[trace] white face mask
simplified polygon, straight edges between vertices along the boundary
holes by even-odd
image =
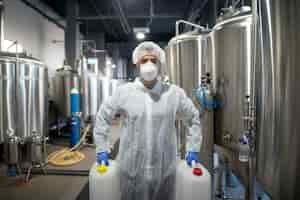
[[[146,63],[141,65],[140,68],[140,74],[141,78],[147,81],[151,81],[155,79],[156,77],[157,79],[158,73],[158,68],[156,64],[154,64],[150,61]]]

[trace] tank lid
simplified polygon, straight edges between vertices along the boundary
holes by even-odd
[[[206,30],[197,30],[186,32],[184,33],[174,37],[169,41],[169,45],[176,43],[178,40],[182,41],[186,40],[190,40],[197,39],[197,38],[207,34],[211,31],[208,29],[204,29]]]
[[[250,13],[245,13],[241,15],[238,15],[234,16],[222,21],[218,22],[213,28],[213,30],[218,30],[224,26],[229,24],[233,24],[237,23],[241,21],[249,21],[251,23],[252,18],[252,14]]]
[[[239,8],[235,8],[231,6],[228,8],[222,8],[223,12],[217,20],[217,23],[219,23],[232,18],[240,16],[252,14],[251,11],[251,7],[247,6],[243,6]]]
[[[73,69],[72,68],[72,67],[68,65],[65,65],[55,70],[58,72],[64,72],[77,73],[77,71]]]
[[[28,62],[32,62],[37,63],[41,65],[43,65],[43,63],[39,60],[33,57],[29,56],[25,53],[12,53],[10,52],[0,51],[0,60],[11,60],[16,61],[18,59],[22,61]]]

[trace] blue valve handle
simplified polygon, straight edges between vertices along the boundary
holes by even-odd
[[[195,161],[195,163],[200,163],[199,159],[198,158],[198,152],[188,152],[187,156],[186,157],[186,161],[189,166],[192,167],[192,161]]]
[[[200,87],[200,92],[199,89],[194,89],[194,95],[198,101],[202,106],[204,110],[207,109],[217,109],[215,108],[221,107],[221,103],[219,102],[214,98],[213,99],[211,102],[208,102],[206,98],[206,94],[205,89],[201,84]]]
[[[96,158],[97,156],[97,163],[100,164],[104,163],[106,166],[109,166],[109,156],[108,152],[99,152],[101,153],[97,153]]]

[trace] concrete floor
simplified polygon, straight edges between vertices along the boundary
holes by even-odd
[[[17,178],[6,177],[5,168],[0,166],[0,199],[3,200],[70,200],[89,200],[88,174],[89,170],[92,165],[95,161],[95,148],[85,148],[81,151],[86,155],[86,158],[78,164],[70,167],[59,167],[47,166],[45,170],[50,172],[47,175],[35,174],[42,170],[35,170],[33,175],[29,183],[25,184],[19,182]],[[119,136],[119,130],[118,125],[114,125],[112,129],[111,136],[113,144],[118,140]],[[69,172],[87,172],[80,175],[50,175],[52,171]],[[52,145],[47,149],[51,152],[58,149],[62,147],[57,145]]]
[[[81,192],[88,183],[88,177],[84,176],[59,176],[45,175],[47,176],[40,175],[36,175],[38,176],[33,176],[30,182],[26,184],[19,184],[15,178],[6,178],[1,177],[0,194],[0,199],[7,200],[32,200],[36,199],[47,200],[74,200],[79,198]],[[84,199],[88,199],[87,195],[86,198]]]

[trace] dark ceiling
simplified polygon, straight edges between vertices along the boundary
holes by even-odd
[[[207,4],[208,0],[124,0],[120,0],[121,6],[125,14],[131,30],[135,27],[149,27],[150,29],[149,39],[158,40],[169,40],[175,33],[175,20],[186,18],[193,8],[200,7]],[[112,0],[79,0],[79,16],[81,24],[80,27],[81,32],[85,35],[97,32],[104,32],[106,41],[127,41],[135,38],[132,33],[125,33],[122,27],[116,10],[113,5]],[[47,4],[54,9],[57,13],[63,17],[66,17],[66,0],[42,0]],[[152,19],[150,18],[151,12],[151,8],[152,6]]]
[[[216,15],[219,13],[221,8],[232,3],[234,0],[78,0],[79,4],[80,31],[85,36],[91,33],[96,33],[103,32],[105,35],[105,42],[122,42],[131,41],[135,39],[132,31],[134,27],[150,27],[150,33],[147,37],[147,39],[158,41],[168,41],[175,33],[175,22],[179,19],[185,19],[205,25],[207,24],[211,26],[214,25]],[[67,0],[42,0],[55,10],[60,16],[65,17],[66,15],[66,4]],[[118,9],[116,9],[114,2],[120,2],[120,6],[123,10],[128,24],[128,28],[131,32],[127,34],[118,16],[120,13]],[[246,4],[252,0],[241,0],[241,2]],[[149,18],[152,14],[153,18]]]

